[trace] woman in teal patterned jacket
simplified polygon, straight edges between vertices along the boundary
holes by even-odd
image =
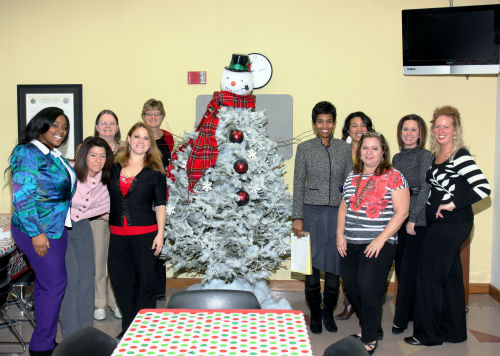
[[[42,110],[28,123],[10,157],[10,167],[13,178],[13,200],[14,212],[11,223],[12,235],[17,245],[27,257],[35,273],[35,283],[34,294],[36,326],[30,342],[30,356],[50,356],[55,346],[58,315],[67,280],[65,265],[65,255],[67,243],[67,235],[66,226],[71,227],[68,211],[76,185],[76,177],[75,172],[57,149],[66,142],[69,129],[69,121],[62,109],[50,107]]]

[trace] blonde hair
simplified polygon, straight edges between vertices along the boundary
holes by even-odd
[[[161,153],[156,144],[152,130],[150,126],[142,122],[138,122],[132,126],[127,135],[129,139],[134,131],[140,128],[146,128],[150,141],[151,147],[146,153],[144,160],[144,166],[152,169],[164,174],[165,172],[161,157],[162,157]],[[130,149],[128,139],[127,139],[124,146],[118,152],[115,160],[123,167],[127,167],[129,163],[130,153]]]
[[[449,106],[443,106],[435,109],[433,113],[433,117],[430,122],[432,134],[430,136],[430,150],[433,155],[437,155],[440,149],[440,147],[435,137],[433,130],[435,126],[436,119],[441,116],[445,116],[449,117],[452,121],[453,128],[456,132],[453,137],[452,148],[450,153],[450,157],[453,157],[459,149],[465,147],[463,139],[461,120],[459,111],[455,107]]]

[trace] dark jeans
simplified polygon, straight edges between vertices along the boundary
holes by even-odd
[[[122,322],[122,330],[125,331],[131,323],[139,310],[146,308],[156,308],[156,296],[155,292],[156,282],[155,268],[156,258],[151,248],[153,241],[157,234],[157,231],[147,234],[130,236],[110,235],[110,242],[108,256],[108,269],[111,282],[114,290],[117,303],[123,315]]]
[[[406,328],[409,321],[413,320],[413,314],[415,294],[417,270],[417,266],[419,258],[426,232],[426,227],[420,226],[415,227],[416,235],[410,235],[406,233],[406,222],[398,232],[398,242],[395,260],[395,270],[398,282],[397,296],[394,320],[394,325],[400,328]]]
[[[380,251],[378,257],[367,258],[364,253],[367,244],[353,244],[347,243],[347,255],[341,259],[341,274],[344,284],[349,292],[350,301],[360,317],[362,340],[365,344],[376,340],[377,329],[381,326],[382,308],[386,286],[387,278],[396,250],[396,246],[387,242]]]

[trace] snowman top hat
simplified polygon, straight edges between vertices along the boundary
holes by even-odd
[[[224,68],[231,71],[240,72],[249,72],[250,70],[250,62],[249,57],[248,55],[240,54],[232,54],[231,62],[229,66],[228,66]]]

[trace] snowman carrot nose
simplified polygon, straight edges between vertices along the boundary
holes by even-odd
[[[235,86],[236,84],[235,80],[234,82],[233,80],[231,83],[231,86]]]

